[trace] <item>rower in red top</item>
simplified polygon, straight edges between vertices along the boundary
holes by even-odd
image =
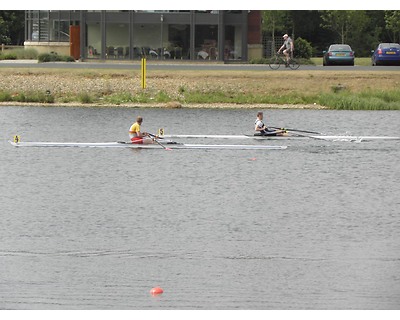
[[[146,132],[141,132],[141,125],[143,121],[143,117],[138,116],[135,123],[130,127],[129,132],[129,136],[132,143],[139,144],[150,144],[154,142],[150,137],[150,135]]]

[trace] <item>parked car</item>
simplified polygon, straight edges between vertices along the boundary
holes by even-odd
[[[374,51],[372,51],[372,56],[371,58],[373,67],[374,66],[386,64],[388,65],[391,64],[400,64],[400,44],[396,43],[380,43]]]
[[[328,51],[323,51],[323,66],[334,65],[332,64],[341,65],[349,65],[354,66],[354,61],[355,57],[354,52],[349,45],[345,44],[333,44],[329,47]]]

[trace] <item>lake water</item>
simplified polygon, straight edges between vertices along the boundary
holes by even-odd
[[[126,109],[122,108],[0,107],[0,198],[0,309],[113,309],[132,310],[155,309],[280,309],[400,309],[400,141],[376,141],[359,143],[312,140],[244,141],[239,142],[289,146],[286,150],[145,150],[95,148],[16,148],[7,143],[17,133],[23,141],[108,142],[127,139],[127,130],[138,114],[144,116],[143,129],[154,133],[162,126],[167,134],[236,134],[251,133],[257,110]],[[400,112],[301,110],[264,110],[266,121],[272,125],[316,131],[328,134],[381,135],[400,136]],[[164,288],[164,294],[153,298],[149,292],[155,285]],[[198,143],[229,143],[225,141],[200,141]]]

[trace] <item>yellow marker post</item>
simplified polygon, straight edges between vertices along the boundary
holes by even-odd
[[[146,58],[142,58],[141,61],[141,85],[142,89],[145,89],[146,87]]]

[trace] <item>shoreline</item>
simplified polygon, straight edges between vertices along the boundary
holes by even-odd
[[[223,109],[331,109],[366,110],[399,110],[400,93],[399,88],[400,72],[345,71],[335,70],[317,71],[298,70],[294,72],[286,70],[279,72],[224,70],[150,70],[147,76],[144,88],[139,72],[125,69],[60,69],[56,67],[47,69],[20,68],[0,68],[2,83],[0,91],[0,106],[82,107],[101,108],[152,108]]]
[[[234,109],[308,109],[321,110],[330,108],[315,104],[246,104],[222,103],[186,104],[177,103],[142,103],[110,104],[88,103],[79,103],[75,102],[65,103],[41,103],[19,102],[0,102],[0,107],[61,107],[84,108],[153,108],[176,109],[227,109],[225,110]]]

